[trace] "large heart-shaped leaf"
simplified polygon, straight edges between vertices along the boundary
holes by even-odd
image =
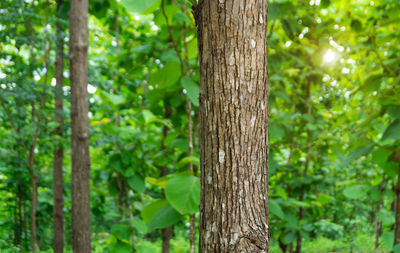
[[[276,200],[272,199],[269,199],[269,209],[271,213],[275,215],[281,219],[284,219],[285,217],[284,213]]]
[[[200,181],[198,177],[187,175],[179,175],[169,180],[166,185],[165,190],[166,198],[170,203],[178,212],[182,214],[186,214],[193,213],[198,211],[198,207],[200,203]]]
[[[157,9],[159,5],[161,0],[122,0],[121,2],[126,9],[131,12],[143,14],[146,14],[151,12]]]
[[[366,196],[369,190],[369,189],[367,186],[363,185],[354,185],[347,188],[343,191],[343,194],[347,197],[353,199],[358,199],[362,197]]]
[[[171,205],[166,205],[155,213],[153,217],[149,223],[148,226],[149,231],[153,231],[155,229],[160,229],[168,227],[174,224],[179,221],[182,217],[182,215],[177,212]]]
[[[143,220],[145,223],[149,223],[153,217],[159,210],[169,204],[167,200],[157,200],[144,207],[142,211],[141,212],[141,216]]]

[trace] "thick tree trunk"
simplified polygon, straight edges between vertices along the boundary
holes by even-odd
[[[75,253],[84,253],[91,252],[90,237],[90,192],[89,181],[90,169],[88,115],[88,90],[87,92],[88,79],[88,0],[71,0],[70,17],[70,65],[71,99],[71,119],[72,167],[72,217],[73,249]]]
[[[208,252],[269,252],[268,201],[268,135],[267,131],[268,119],[268,107],[267,40],[266,32],[267,16],[267,0],[250,0],[244,1],[222,0],[218,1],[201,0],[196,9],[196,20],[198,28],[200,65],[201,173],[200,236],[199,250],[201,253]]]
[[[53,199],[54,203],[53,210],[53,222],[54,236],[53,247],[54,253],[62,253],[64,248],[64,218],[63,209],[64,205],[63,194],[63,156],[64,152],[62,142],[57,142],[54,152],[53,171]],[[55,134],[61,140],[63,136],[64,121],[63,116],[63,101],[62,97],[63,87],[64,54],[64,44],[63,27],[58,19],[56,26],[57,40],[56,50],[55,73],[56,82],[55,95],[55,121],[59,124],[55,130]],[[58,14],[60,8],[63,3],[63,0],[57,0],[56,6],[57,18],[61,18]]]

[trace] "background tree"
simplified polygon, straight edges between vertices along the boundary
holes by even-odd
[[[74,252],[91,253],[90,211],[90,189],[89,185],[90,175],[89,133],[89,122],[88,115],[89,111],[88,90],[88,0],[71,0],[70,17],[70,42],[69,46],[70,66],[71,98],[71,135],[72,189],[72,214],[73,248]]]

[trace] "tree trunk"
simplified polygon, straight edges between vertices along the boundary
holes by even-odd
[[[167,227],[163,229],[162,229],[161,233],[162,241],[162,253],[169,253],[170,251],[170,239],[171,227]],[[169,129],[166,125],[164,125],[163,130],[163,136],[161,150],[165,150],[166,148],[164,141],[167,136]],[[164,115],[164,119],[168,119],[171,115],[172,111],[171,112],[171,108],[169,105],[165,105],[164,108],[165,110]],[[162,166],[160,176],[162,177],[167,175],[167,166]],[[165,192],[163,188],[162,190],[162,195],[165,200]]]
[[[32,197],[31,216],[31,226],[32,246],[32,252],[34,253],[36,252],[37,242],[36,223],[36,217],[37,199],[38,199],[37,194],[37,182],[35,174],[32,174],[31,177],[32,193]]]
[[[61,142],[63,135],[64,122],[63,115],[63,101],[62,97],[63,87],[64,54],[64,44],[63,27],[58,19],[56,25],[57,43],[56,47],[55,76],[56,80],[55,97],[55,121],[59,124],[55,130],[55,136],[58,136],[60,141],[56,143],[56,146],[54,152],[54,159],[53,164],[54,168],[53,173],[53,199],[54,203],[53,210],[53,218],[54,240],[53,245],[54,253],[62,253],[64,248],[64,218],[63,209],[64,205],[63,194],[63,146]],[[56,6],[57,18],[61,18],[58,14],[60,8],[63,3],[63,0],[57,0]]]
[[[90,169],[88,115],[88,93],[87,89],[88,81],[88,0],[71,0],[70,14],[70,71],[71,93],[71,132],[72,176],[72,222],[73,244],[73,251],[77,253],[84,253],[91,252],[90,237],[90,194],[89,179]]]
[[[395,229],[394,246],[395,246],[400,243],[400,150],[396,153],[395,158],[398,163],[398,177],[396,189],[395,203]]]
[[[196,19],[198,30],[200,61],[200,82],[201,178],[200,231],[199,252],[269,252],[268,201],[268,107],[267,40],[267,1],[263,0],[242,1],[224,0],[217,1],[201,0],[196,8]]]
[[[186,109],[188,124],[187,128],[188,132],[188,155],[189,157],[193,156],[193,132],[191,112],[192,112],[191,107],[191,103],[189,99],[187,97],[186,102]],[[194,212],[192,215],[191,213],[189,218],[190,222],[189,237],[190,239],[190,253],[195,253],[195,246],[196,226],[196,220]],[[189,166],[189,171],[193,172],[193,175],[195,175],[193,167],[193,165],[190,161]]]
[[[305,168],[303,174],[303,178],[305,179],[308,175],[309,166],[310,162],[311,148],[311,131],[307,129],[307,139]],[[307,79],[308,83],[307,84],[306,93],[307,91],[306,97],[307,107],[307,115],[311,115],[311,109],[312,111],[311,102],[311,80]],[[295,252],[297,253],[301,253],[301,248],[302,238],[300,233],[299,232],[297,239],[296,248]],[[305,188],[303,183],[301,189],[301,194],[299,200],[300,202],[304,201],[305,192]],[[300,206],[299,213],[299,223],[304,217],[304,208]]]
[[[378,253],[379,242],[379,238],[381,234],[382,227],[382,223],[377,215],[375,215],[375,241],[374,252],[377,253]],[[382,181],[380,187],[380,197],[376,212],[377,213],[379,213],[383,207],[384,198],[385,182],[385,175],[382,176]]]

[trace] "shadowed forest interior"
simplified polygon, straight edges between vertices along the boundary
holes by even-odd
[[[37,252],[196,253],[227,252],[316,253],[341,252],[400,253],[400,0],[45,0],[0,0],[0,252]]]

